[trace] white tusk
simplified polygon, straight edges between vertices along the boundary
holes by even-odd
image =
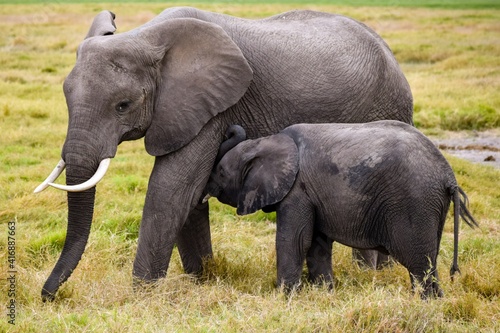
[[[46,180],[41,183],[34,191],[34,193],[38,193],[42,191],[49,186],[49,183],[51,183],[57,179],[63,171],[65,168],[65,164],[64,160],[61,159],[58,163],[54,169],[46,179]]]
[[[62,185],[53,183],[49,183],[48,185],[65,191],[72,192],[79,192],[84,191],[93,187],[103,178],[110,164],[111,158],[106,158],[100,162],[99,166],[97,170],[93,176],[88,180],[81,184],[68,186],[69,185]]]
[[[213,197],[209,194],[208,194],[202,199],[202,203],[206,203],[209,199],[211,197]]]

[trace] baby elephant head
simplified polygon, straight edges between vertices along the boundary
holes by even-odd
[[[295,181],[299,165],[299,156],[297,147],[293,139],[282,133],[267,137],[243,141],[227,152],[215,167],[207,186],[208,195],[217,197],[219,201],[237,208],[237,214],[244,215],[252,213],[281,201],[289,192]]]

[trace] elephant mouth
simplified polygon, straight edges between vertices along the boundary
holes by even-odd
[[[96,171],[93,176],[86,181],[80,184],[74,185],[64,185],[53,183],[61,174],[64,170],[66,166],[65,160],[61,159],[54,169],[49,175],[34,191],[34,193],[38,193],[50,186],[57,188],[64,191],[73,192],[81,192],[89,189],[95,186],[104,176],[110,164],[111,158],[106,158],[101,161]]]
[[[218,198],[220,195],[222,190],[220,186],[215,183],[215,182],[212,181],[207,184],[206,189],[207,194],[205,196],[202,200],[202,203],[208,202],[209,198],[214,197]]]

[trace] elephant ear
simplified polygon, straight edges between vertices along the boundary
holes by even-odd
[[[255,144],[252,148],[246,152],[249,156],[242,158],[249,161],[245,163],[242,172],[242,188],[239,194],[237,208],[237,214],[242,215],[253,213],[260,209],[272,205],[281,201],[289,192],[295,181],[299,166],[299,156],[298,149],[293,139],[286,135],[282,134],[278,134],[268,137],[254,140]]]
[[[85,38],[85,39],[96,36],[112,35],[116,30],[116,26],[114,22],[115,14],[106,10],[101,12],[95,17],[91,26]]]
[[[253,75],[251,68],[238,47],[220,26],[196,19],[188,18],[176,18],[145,28],[141,32],[157,52],[154,57],[158,59],[160,73],[153,117],[145,136],[146,151],[153,156],[160,156],[179,149],[191,141],[208,121],[234,104],[243,96],[251,82]]]

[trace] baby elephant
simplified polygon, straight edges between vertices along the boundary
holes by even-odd
[[[310,247],[318,247],[318,238],[329,246],[333,240],[358,249],[375,249],[392,256],[408,269],[413,288],[420,284],[423,289],[422,297],[443,295],[438,283],[436,264],[444,223],[451,201],[454,201],[454,255],[450,275],[459,270],[457,264],[459,216],[471,227],[478,226],[467,208],[467,197],[458,185],[451,167],[434,144],[415,128],[404,123],[395,121],[379,121],[365,124],[300,124],[291,126],[272,136],[241,142],[227,152],[215,167],[207,186],[208,194],[216,197],[223,203],[236,207],[239,215],[250,214],[260,209],[277,212],[277,231],[276,240],[278,284],[288,289],[299,285],[304,260],[315,257]],[[325,249],[329,262],[313,268],[327,280],[331,280],[331,250]],[[308,262],[309,270],[315,265]]]

